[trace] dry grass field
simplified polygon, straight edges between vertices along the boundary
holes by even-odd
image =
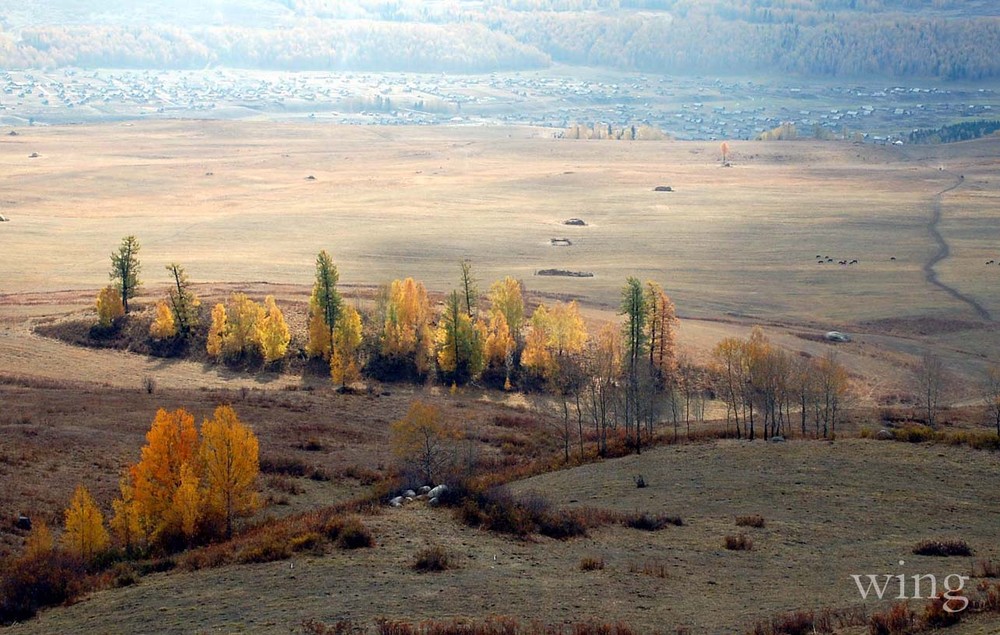
[[[46,612],[35,622],[11,629],[13,633],[62,632],[79,628],[104,632],[289,632],[309,618],[331,623],[346,617],[368,623],[377,617],[417,619],[501,615],[558,623],[585,620],[626,620],[643,633],[672,633],[685,625],[694,633],[741,633],[753,622],[787,610],[886,606],[887,602],[863,602],[849,574],[968,574],[974,558],[937,558],[911,555],[911,548],[921,539],[955,535],[969,542],[977,557],[1000,558],[995,532],[1000,520],[996,455],[962,449],[938,449],[895,443],[854,440],[828,444],[805,442],[761,446],[735,442],[665,448],[618,460],[547,474],[518,484],[517,489],[541,491],[555,501],[630,511],[679,514],[686,524],[652,533],[613,526],[592,531],[588,537],[562,541],[541,537],[526,541],[467,528],[454,521],[451,511],[418,506],[388,510],[367,520],[379,545],[373,550],[297,557],[290,561],[146,577],[136,587],[97,593],[73,607]],[[418,551],[428,545],[441,545],[459,562],[456,569],[434,574],[415,573],[410,567]],[[747,531],[755,544],[750,551],[728,551],[722,546],[725,535]],[[760,529],[736,527],[736,516],[762,514],[766,525]],[[604,570],[581,572],[580,561],[588,556],[604,560]],[[650,487],[637,489],[632,480],[642,473]],[[975,623],[995,629],[1000,621]]]
[[[910,368],[925,350],[936,352],[959,378],[956,400],[970,402],[983,367],[1000,358],[1000,328],[981,315],[1000,316],[1000,264],[1000,227],[995,220],[1000,139],[926,148],[823,143],[731,142],[733,168],[722,168],[715,143],[555,140],[547,130],[458,127],[394,128],[176,121],[128,125],[28,128],[1,137],[0,250],[0,555],[20,550],[24,537],[8,520],[23,512],[56,525],[76,483],[84,481],[107,511],[122,467],[135,461],[156,408],[186,407],[200,419],[230,401],[261,438],[261,458],[304,465],[318,478],[263,474],[266,515],[285,516],[362,495],[391,466],[387,429],[418,395],[441,405],[447,418],[464,426],[486,454],[516,463],[556,450],[558,441],[544,414],[528,412],[540,398],[467,390],[451,397],[441,387],[389,386],[383,396],[336,394],[323,376],[288,372],[251,374],[191,360],[162,360],[128,352],[80,348],[36,333],[35,328],[93,316],[93,297],[107,281],[108,256],[125,234],[140,238],[146,311],[163,292],[168,261],[183,264],[207,304],[240,289],[259,299],[274,293],[300,338],[316,252],[331,251],[348,298],[361,301],[377,283],[412,275],[438,295],[457,285],[459,260],[469,258],[484,286],[508,274],[523,279],[532,302],[578,298],[590,323],[613,319],[620,288],[628,275],[660,281],[679,309],[679,344],[701,359],[722,336],[746,335],[756,323],[780,346],[818,356],[835,349],[860,390],[852,406],[875,406],[913,389]],[[781,610],[860,607],[849,573],[968,573],[973,559],[910,557],[910,547],[923,538],[960,536],[982,557],[998,559],[1000,468],[996,454],[952,447],[851,440],[774,445],[721,442],[671,447],[535,477],[513,488],[540,491],[558,504],[681,515],[686,524],[650,533],[616,527],[594,529],[587,538],[521,540],[464,527],[447,511],[413,506],[367,518],[379,545],[371,551],[317,553],[283,562],[151,575],[129,588],[97,592],[72,607],[54,609],[10,632],[290,632],[316,620],[508,615],[560,624],[584,618],[625,619],[644,632],[733,633]],[[408,568],[420,547],[441,543],[461,565],[441,574],[418,574]],[[727,551],[722,542],[743,514],[762,514],[767,526],[748,530],[756,545],[750,552]],[[941,249],[931,230],[936,208],[948,256],[933,266],[942,287],[928,283],[925,267]],[[849,331],[854,341],[834,346],[815,336],[833,328]],[[1000,623],[980,620],[948,633],[996,633]],[[592,272],[591,279],[536,276],[546,268]],[[512,430],[499,422],[524,415],[536,420],[532,430]],[[583,573],[579,562],[588,557],[603,558],[605,569]],[[642,474],[651,487],[636,490],[632,477]],[[586,220],[585,228],[561,224],[571,216]],[[156,381],[153,395],[142,390],[144,377]],[[551,238],[569,238],[572,246],[551,246]]]

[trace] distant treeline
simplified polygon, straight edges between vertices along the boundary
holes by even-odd
[[[916,130],[909,134],[909,142],[916,144],[950,143],[975,139],[994,134],[1000,130],[1000,120],[981,120],[948,125],[934,129],[926,129]]]
[[[256,0],[267,20],[210,18],[190,0],[179,0],[176,19],[169,23],[102,23],[69,4],[40,15],[15,30],[0,33],[0,68],[79,67],[200,68],[216,64],[236,67],[299,70],[375,70],[473,72],[540,68],[555,62],[670,74],[767,72],[834,77],[869,76],[916,77],[975,80],[1000,76],[1000,18],[987,2],[948,0],[709,0],[498,0],[428,3],[411,0],[364,0],[348,3],[325,0]]]

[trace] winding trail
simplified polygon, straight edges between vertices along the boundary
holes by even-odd
[[[940,281],[934,268],[936,264],[950,255],[950,247],[941,234],[938,228],[942,215],[942,200],[944,195],[960,187],[965,180],[959,176],[955,183],[934,195],[933,200],[931,218],[927,226],[928,232],[937,245],[939,250],[922,266],[926,282],[939,288],[952,297],[968,305],[982,320],[993,321],[990,313],[979,303],[974,299],[960,292],[956,289]]]

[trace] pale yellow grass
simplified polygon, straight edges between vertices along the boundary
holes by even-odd
[[[523,278],[530,289],[569,294],[613,306],[626,275],[659,280],[685,313],[712,315],[728,312],[757,317],[845,322],[874,317],[927,314],[968,315],[962,304],[924,285],[920,267],[933,250],[925,229],[931,196],[954,182],[954,173],[937,170],[938,161],[896,150],[841,144],[733,142],[733,169],[719,168],[715,143],[571,141],[547,138],[547,130],[493,128],[389,128],[188,121],[31,129],[0,144],[0,166],[6,175],[2,206],[12,221],[0,227],[4,250],[4,292],[98,287],[106,281],[109,253],[125,233],[140,237],[146,281],[165,281],[163,265],[178,260],[196,280],[308,283],[317,250],[330,249],[346,283],[372,283],[412,274],[439,291],[455,286],[458,259],[470,258],[484,283],[508,274]],[[976,156],[952,161],[969,164],[968,187],[955,192],[944,226],[959,258],[941,276],[994,305],[1000,278],[969,267],[1000,234],[1000,228],[989,222],[997,189],[985,176],[991,160]],[[594,272],[593,279],[540,278],[533,272],[549,267]],[[816,265],[814,255],[861,260],[860,266]],[[560,221],[573,216],[585,218],[590,227],[565,227]],[[573,247],[550,247],[552,237],[570,237]],[[674,193],[653,193],[655,185],[672,185]]]

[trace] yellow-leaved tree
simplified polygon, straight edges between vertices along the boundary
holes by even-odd
[[[476,379],[485,367],[485,353],[486,327],[478,320],[474,322],[463,308],[461,295],[456,290],[447,299],[445,309],[438,322],[437,339],[437,360],[439,369],[452,384],[464,383]]]
[[[509,276],[492,284],[489,291],[490,309],[491,314],[498,313],[503,314],[510,336],[519,347],[521,343],[522,331],[525,320],[525,312],[522,288],[519,281]]]
[[[259,321],[257,337],[265,363],[271,363],[283,359],[286,353],[290,339],[289,329],[281,311],[272,296],[265,297],[264,317]]]
[[[185,462],[181,467],[180,482],[174,493],[171,503],[172,525],[179,528],[184,537],[189,540],[194,537],[203,514],[203,495],[199,487],[200,480],[192,466]]]
[[[233,521],[236,517],[252,513],[257,507],[256,481],[259,471],[259,443],[253,432],[239,420],[234,410],[229,406],[218,406],[212,419],[206,419],[201,428],[202,441],[199,454],[205,498],[207,519],[224,527],[226,536],[232,536]]]
[[[135,491],[129,471],[127,469],[119,481],[120,498],[115,499],[112,504],[113,515],[109,523],[117,542],[127,553],[131,554],[145,547],[145,538],[139,515],[139,509],[135,502]]]
[[[442,421],[439,408],[416,399],[411,405],[406,416],[402,419],[393,423],[390,428],[390,445],[393,453],[403,464],[405,468],[415,473],[426,484],[432,484],[453,466],[456,458],[456,448],[455,441],[461,438],[461,433],[457,428]]]
[[[431,313],[427,293],[423,284],[410,278],[403,280],[394,280],[391,285],[386,311],[386,319],[383,331],[382,346],[382,354],[391,358],[411,360],[418,375],[425,375],[432,369],[434,357],[434,340],[430,325]]]
[[[25,543],[25,557],[32,559],[40,558],[52,552],[54,545],[52,534],[44,520],[39,520],[34,522]]]
[[[101,327],[108,328],[125,315],[125,311],[120,292],[115,286],[107,286],[99,292],[96,302],[96,307],[98,318],[98,322]]]
[[[530,320],[530,325],[525,342],[525,347],[521,356],[521,364],[523,368],[527,369],[543,378],[548,378],[552,376],[555,370],[555,360],[549,343],[552,335],[552,318],[545,304],[539,304],[534,311]]]
[[[73,498],[69,506],[65,511],[65,531],[63,535],[63,543],[67,550],[88,562],[107,549],[109,544],[109,536],[104,524],[103,516],[90,494],[84,486],[78,485]]]
[[[362,323],[360,314],[353,306],[345,305],[342,309],[334,333],[333,352],[330,364],[332,381],[344,387],[360,378],[360,370],[359,353],[362,340]]]
[[[228,320],[225,305],[220,302],[213,307],[211,314],[211,325],[207,335],[206,350],[209,356],[217,359],[223,354],[225,337],[228,330]]]
[[[169,306],[166,302],[161,300],[156,304],[156,314],[154,320],[150,326],[149,333],[152,338],[159,340],[169,339],[177,335],[177,329],[174,315]]]
[[[238,359],[246,355],[252,354],[259,350],[258,325],[263,320],[265,313],[263,308],[243,293],[233,293],[230,298],[227,313],[227,319],[228,327],[223,338],[222,347],[223,355],[232,359]]]

